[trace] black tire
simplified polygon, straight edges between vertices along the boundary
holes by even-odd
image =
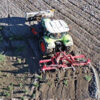
[[[73,50],[73,46],[67,46],[66,49],[65,49],[67,54],[72,52]]]

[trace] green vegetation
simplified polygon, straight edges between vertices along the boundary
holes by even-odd
[[[68,81],[67,80],[63,80],[65,81],[63,82],[66,87],[68,86]]]
[[[34,98],[35,98],[36,94],[34,92],[31,97]]]
[[[8,91],[12,91],[13,89],[13,83],[11,83],[7,88]]]
[[[4,95],[8,97],[10,96],[10,93],[7,91],[6,92],[5,90]]]
[[[21,59],[19,57],[17,60],[17,63],[21,64]]]
[[[90,82],[92,78],[93,77],[89,75],[85,75],[84,77],[86,81]]]
[[[3,26],[0,26],[0,31],[3,30]]]
[[[0,33],[0,42],[4,41],[3,40],[3,37]]]
[[[24,96],[23,97],[22,95],[21,100],[24,100]]]
[[[21,84],[20,82],[19,87],[22,88],[23,86],[22,82]]]
[[[0,62],[4,61],[5,59],[5,55],[1,54],[0,55]]]
[[[39,83],[33,83],[33,86],[38,87],[39,87]]]
[[[26,94],[29,92],[25,89],[24,92]]]
[[[16,48],[16,52],[21,52],[26,48],[23,46],[18,47]]]
[[[5,76],[9,77],[9,74],[8,74]]]
[[[36,79],[37,78],[42,80],[42,76],[40,75],[36,75]]]
[[[10,36],[9,39],[10,40],[14,40],[15,37],[14,36]]]
[[[24,40],[24,36],[12,35],[9,37],[9,40]]]

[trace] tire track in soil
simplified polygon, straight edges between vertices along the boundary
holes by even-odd
[[[16,0],[13,2],[17,2],[16,3],[21,10],[25,13],[31,11],[37,11],[37,9],[34,5],[33,7],[33,3],[29,0],[30,1],[26,0],[22,1],[24,0],[20,1],[22,0]]]
[[[87,5],[87,3],[86,2],[82,0],[81,3],[77,0],[72,1],[74,0],[67,0],[77,6],[83,10],[88,13],[92,16],[95,17],[99,22],[100,20],[100,11],[95,8],[93,7],[95,6],[91,6]],[[86,7],[86,9],[83,8]],[[91,11],[92,8],[93,11]]]
[[[100,26],[100,22],[97,22],[99,21],[87,13],[83,11],[83,10],[78,7],[67,1],[68,2],[61,1],[63,0],[57,0],[67,8],[69,8],[68,11],[70,8],[71,11],[81,16],[78,18],[82,17],[93,24],[94,25],[99,28],[100,28],[99,24]],[[77,9],[77,10],[76,11],[76,9]]]
[[[99,10],[100,10],[100,4],[99,0],[84,0],[85,2],[93,6]]]

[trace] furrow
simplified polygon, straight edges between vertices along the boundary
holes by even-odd
[[[83,18],[91,23],[97,27],[100,28],[99,24],[100,26],[100,22],[96,19],[87,13],[83,11],[83,10],[69,2],[64,2],[61,0],[58,1],[66,7],[66,9],[67,9],[71,11],[72,13],[73,11],[72,15],[74,13],[79,15],[79,17],[77,18],[83,17]],[[76,11],[76,9],[77,9],[77,10]]]
[[[85,2],[93,6],[99,10],[100,10],[100,4],[99,0],[84,0]]]
[[[82,0],[83,1],[75,0],[68,0],[69,2],[77,6],[89,14],[94,17],[99,21],[100,21],[100,11],[95,8],[92,6],[91,6]]]

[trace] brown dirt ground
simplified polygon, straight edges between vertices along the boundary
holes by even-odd
[[[27,12],[44,10],[51,9],[56,9],[55,13],[55,17],[59,19],[59,18],[65,20],[68,24],[70,29],[70,33],[73,38],[75,46],[75,51],[81,53],[85,54],[87,57],[91,59],[93,65],[98,71],[99,74],[100,72],[100,1],[98,0],[0,0],[0,25],[3,25],[4,27],[3,31],[0,31],[1,36],[2,35],[3,39],[0,43],[0,52],[5,52],[3,53],[7,56],[4,62],[0,62],[0,98],[10,99],[11,98],[18,98],[18,100],[25,98],[29,100],[35,98],[37,99],[35,100],[52,100],[50,99],[57,100],[92,100],[89,96],[88,86],[90,85],[91,81],[87,82],[84,78],[85,75],[92,75],[92,73],[89,68],[86,72],[83,68],[78,67],[76,72],[69,70],[65,72],[61,71],[56,72],[46,73],[46,77],[47,81],[46,84],[44,81],[43,83],[32,74],[28,73],[31,71],[35,73],[36,73],[39,67],[38,63],[40,58],[40,54],[37,39],[31,37],[31,33],[29,28],[29,24],[25,21],[25,13]],[[68,80],[68,86],[64,86],[64,80]],[[16,39],[14,36],[11,35],[16,35]],[[63,79],[66,78],[67,76],[67,79]],[[35,84],[36,86],[33,85]]]

